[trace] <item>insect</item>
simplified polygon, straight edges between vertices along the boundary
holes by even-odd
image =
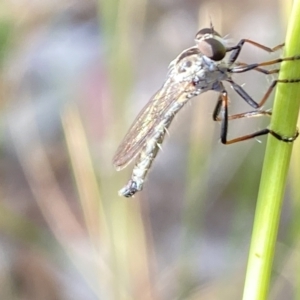
[[[228,124],[229,120],[247,117],[267,115],[271,115],[270,111],[258,110],[266,101],[277,83],[298,83],[300,79],[277,79],[273,81],[260,101],[256,102],[245,90],[232,79],[232,74],[241,73],[253,70],[266,74],[278,73],[279,69],[269,70],[262,68],[286,61],[299,60],[300,56],[286,57],[259,63],[247,64],[236,61],[244,44],[248,43],[267,52],[274,52],[282,48],[284,44],[271,48],[265,46],[248,39],[243,39],[235,46],[227,47],[225,39],[220,36],[212,27],[199,30],[195,37],[195,45],[183,51],[170,63],[167,78],[164,84],[150,100],[138,115],[117,150],[112,162],[118,171],[124,168],[138,155],[129,183],[119,191],[119,195],[129,197],[142,190],[146,176],[161,146],[168,128],[176,114],[190,99],[209,90],[217,91],[219,95],[213,114],[213,121],[221,121],[221,128],[220,139],[223,144],[230,144],[270,133],[276,138],[284,142],[292,142],[298,137],[298,131],[293,137],[286,137],[268,128],[243,136],[227,141]],[[232,115],[228,115],[228,95],[222,81],[228,81],[236,93],[255,110],[244,113]],[[225,62],[226,53],[230,53],[229,58]]]

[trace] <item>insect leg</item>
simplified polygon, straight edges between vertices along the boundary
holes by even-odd
[[[228,52],[232,51],[228,61],[229,65],[233,64],[235,62],[239,55],[241,51],[244,44],[247,43],[251,44],[267,52],[271,53],[276,51],[284,47],[285,44],[284,43],[276,46],[277,47],[270,48],[268,47],[253,41],[248,39],[242,39],[237,45],[232,47],[228,47],[226,50],[226,52]]]
[[[232,79],[228,79],[227,81],[231,84],[232,88],[234,89],[236,93],[240,95],[240,97],[244,100],[251,106],[254,108],[258,108],[267,100],[263,98],[264,102],[261,105],[254,100],[253,99],[241,86],[235,83]],[[271,91],[267,94],[267,98],[268,97],[272,90],[271,88]]]
[[[215,120],[219,119],[218,118],[218,115],[222,115],[219,118],[221,121],[221,135],[220,133],[221,142],[225,144],[227,143],[228,123],[228,94],[226,90],[223,90],[219,96],[217,104],[213,114],[213,119]]]
[[[265,101],[266,102],[270,95],[273,90],[278,83],[283,83],[287,84],[294,83],[298,83],[300,82],[300,78],[296,79],[279,79],[273,80],[271,84],[262,98],[258,103],[253,100],[245,91],[243,88],[231,80],[228,80],[231,84],[234,90],[251,106],[255,108],[258,108],[264,105]]]
[[[252,111],[244,113],[228,116],[228,96],[226,91],[224,90],[220,95],[216,106],[213,115],[213,119],[216,121],[221,121],[221,132],[220,136],[222,144],[232,144],[237,142],[244,141],[250,139],[270,133],[279,140],[285,142],[293,142],[297,138],[299,134],[298,129],[294,136],[288,137],[282,136],[274,131],[268,128],[246,135],[236,138],[227,141],[228,125],[228,120],[238,119],[239,118],[259,116],[266,115],[271,115],[271,112],[267,111]]]
[[[267,134],[271,134],[272,135],[279,140],[285,142],[292,142],[298,137],[299,133],[298,129],[293,137],[287,137],[283,136],[268,128],[265,128],[265,129],[246,135],[234,139],[223,141],[221,139],[222,143],[227,144],[225,145],[232,144],[238,142],[243,141]]]
[[[300,60],[300,55],[296,55],[291,57],[280,58],[264,62],[260,63],[246,64],[241,64],[239,63],[231,68],[230,68],[227,70],[231,73],[241,73],[246,72],[251,70],[256,69],[262,66],[269,66],[286,61],[291,61]],[[271,73],[266,73],[269,74]]]
[[[215,121],[219,121],[222,119],[219,116],[221,107],[222,105],[222,93],[220,93],[212,116],[213,116],[213,120]]]
[[[232,115],[228,115],[228,121],[234,120],[236,119],[247,118],[265,116],[271,116],[272,114],[272,112],[268,110],[252,110],[254,111],[250,111],[242,113]],[[216,121],[222,121],[222,118],[219,116],[221,107],[222,105],[222,97],[220,93],[219,98],[213,113],[213,120]]]
[[[279,73],[280,69],[275,69],[269,70],[258,67],[252,69],[252,70],[268,75],[272,74],[276,74]],[[248,64],[240,62],[236,62],[235,65],[238,66],[247,66]]]

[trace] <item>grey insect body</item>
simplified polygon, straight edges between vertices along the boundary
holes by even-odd
[[[149,101],[136,118],[117,150],[112,162],[118,171],[124,168],[137,156],[136,162],[129,183],[119,191],[119,195],[129,197],[142,190],[146,176],[157,154],[164,139],[167,130],[178,111],[192,98],[206,91],[211,90],[218,92],[219,96],[213,115],[213,121],[221,121],[221,143],[230,144],[246,140],[269,133],[279,140],[285,142],[292,142],[298,137],[298,130],[292,138],[284,136],[268,128],[227,141],[228,121],[241,118],[267,115],[271,115],[271,111],[264,111],[259,109],[266,101],[277,83],[299,83],[300,79],[277,79],[273,81],[265,94],[259,102],[254,101],[243,88],[232,80],[232,73],[241,73],[253,70],[266,74],[278,73],[279,69],[267,70],[261,67],[269,66],[286,61],[300,60],[300,56],[286,57],[260,63],[247,64],[236,61],[244,44],[248,43],[267,52],[273,52],[282,48],[284,44],[271,48],[265,46],[248,39],[243,39],[235,46],[227,48],[225,40],[211,27],[199,30],[195,38],[196,46],[186,49],[170,63],[166,81],[162,87]],[[230,116],[228,114],[228,95],[221,81],[226,81],[230,83],[235,92],[255,110]],[[230,52],[229,58],[225,61],[225,54]]]
[[[220,91],[221,87],[221,81],[229,77],[223,62],[216,62],[204,56],[197,47],[192,47],[182,52],[170,65],[167,80],[161,89],[152,98],[137,118],[135,124],[139,124],[139,128],[146,128],[147,135],[143,136],[142,141],[139,141],[140,145],[140,152],[136,151],[136,155],[139,155],[133,170],[131,178],[127,185],[119,191],[119,195],[130,197],[143,188],[144,181],[153,161],[157,154],[164,139],[166,131],[178,111],[192,98],[208,90],[215,90]],[[124,161],[125,145],[133,143],[128,141],[136,128],[135,125],[128,133],[121,144],[114,159],[114,164],[118,170],[123,168],[136,156],[132,155]],[[159,111],[153,111],[149,110],[147,114],[143,115],[143,111],[156,102],[164,102]],[[155,118],[156,122],[147,128],[147,118]]]

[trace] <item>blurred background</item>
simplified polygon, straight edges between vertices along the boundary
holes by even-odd
[[[118,173],[112,165],[113,154],[138,112],[165,81],[168,64],[183,50],[194,45],[194,36],[198,29],[209,26],[211,19],[216,30],[228,38],[232,45],[244,37],[272,47],[284,42],[292,1],[208,0],[117,0],[103,1],[79,0],[49,1],[7,0],[0,3],[1,130],[0,183],[1,198],[0,205],[0,299],[92,300],[97,299],[162,299],[241,299],[255,207],[266,141],[266,137],[228,146],[219,143],[220,124],[212,121],[212,112],[217,99],[216,92],[208,92],[194,99],[177,116],[148,176],[144,189],[132,199],[119,198],[118,191],[129,180],[133,165]],[[299,221],[300,141],[296,140],[285,198],[273,272],[270,299],[295,299],[298,293]],[[272,79],[256,72],[235,76],[236,82],[242,85],[257,101],[262,97]],[[235,137],[266,127],[269,122],[268,117],[231,121],[228,136]],[[263,61],[282,55],[282,51],[271,55],[246,44],[239,60],[250,63]],[[227,85],[231,100],[230,113],[246,112],[249,108]],[[272,108],[273,94],[263,108]]]

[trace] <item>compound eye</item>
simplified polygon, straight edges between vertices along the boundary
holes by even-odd
[[[198,43],[197,44],[198,48],[202,54],[215,61],[219,61],[223,59],[225,57],[226,53],[226,48],[219,40],[212,38],[207,38],[196,42]]]
[[[220,34],[211,28],[204,28],[200,30],[199,30],[195,36],[195,40],[199,40],[206,36],[216,36],[221,37]]]

